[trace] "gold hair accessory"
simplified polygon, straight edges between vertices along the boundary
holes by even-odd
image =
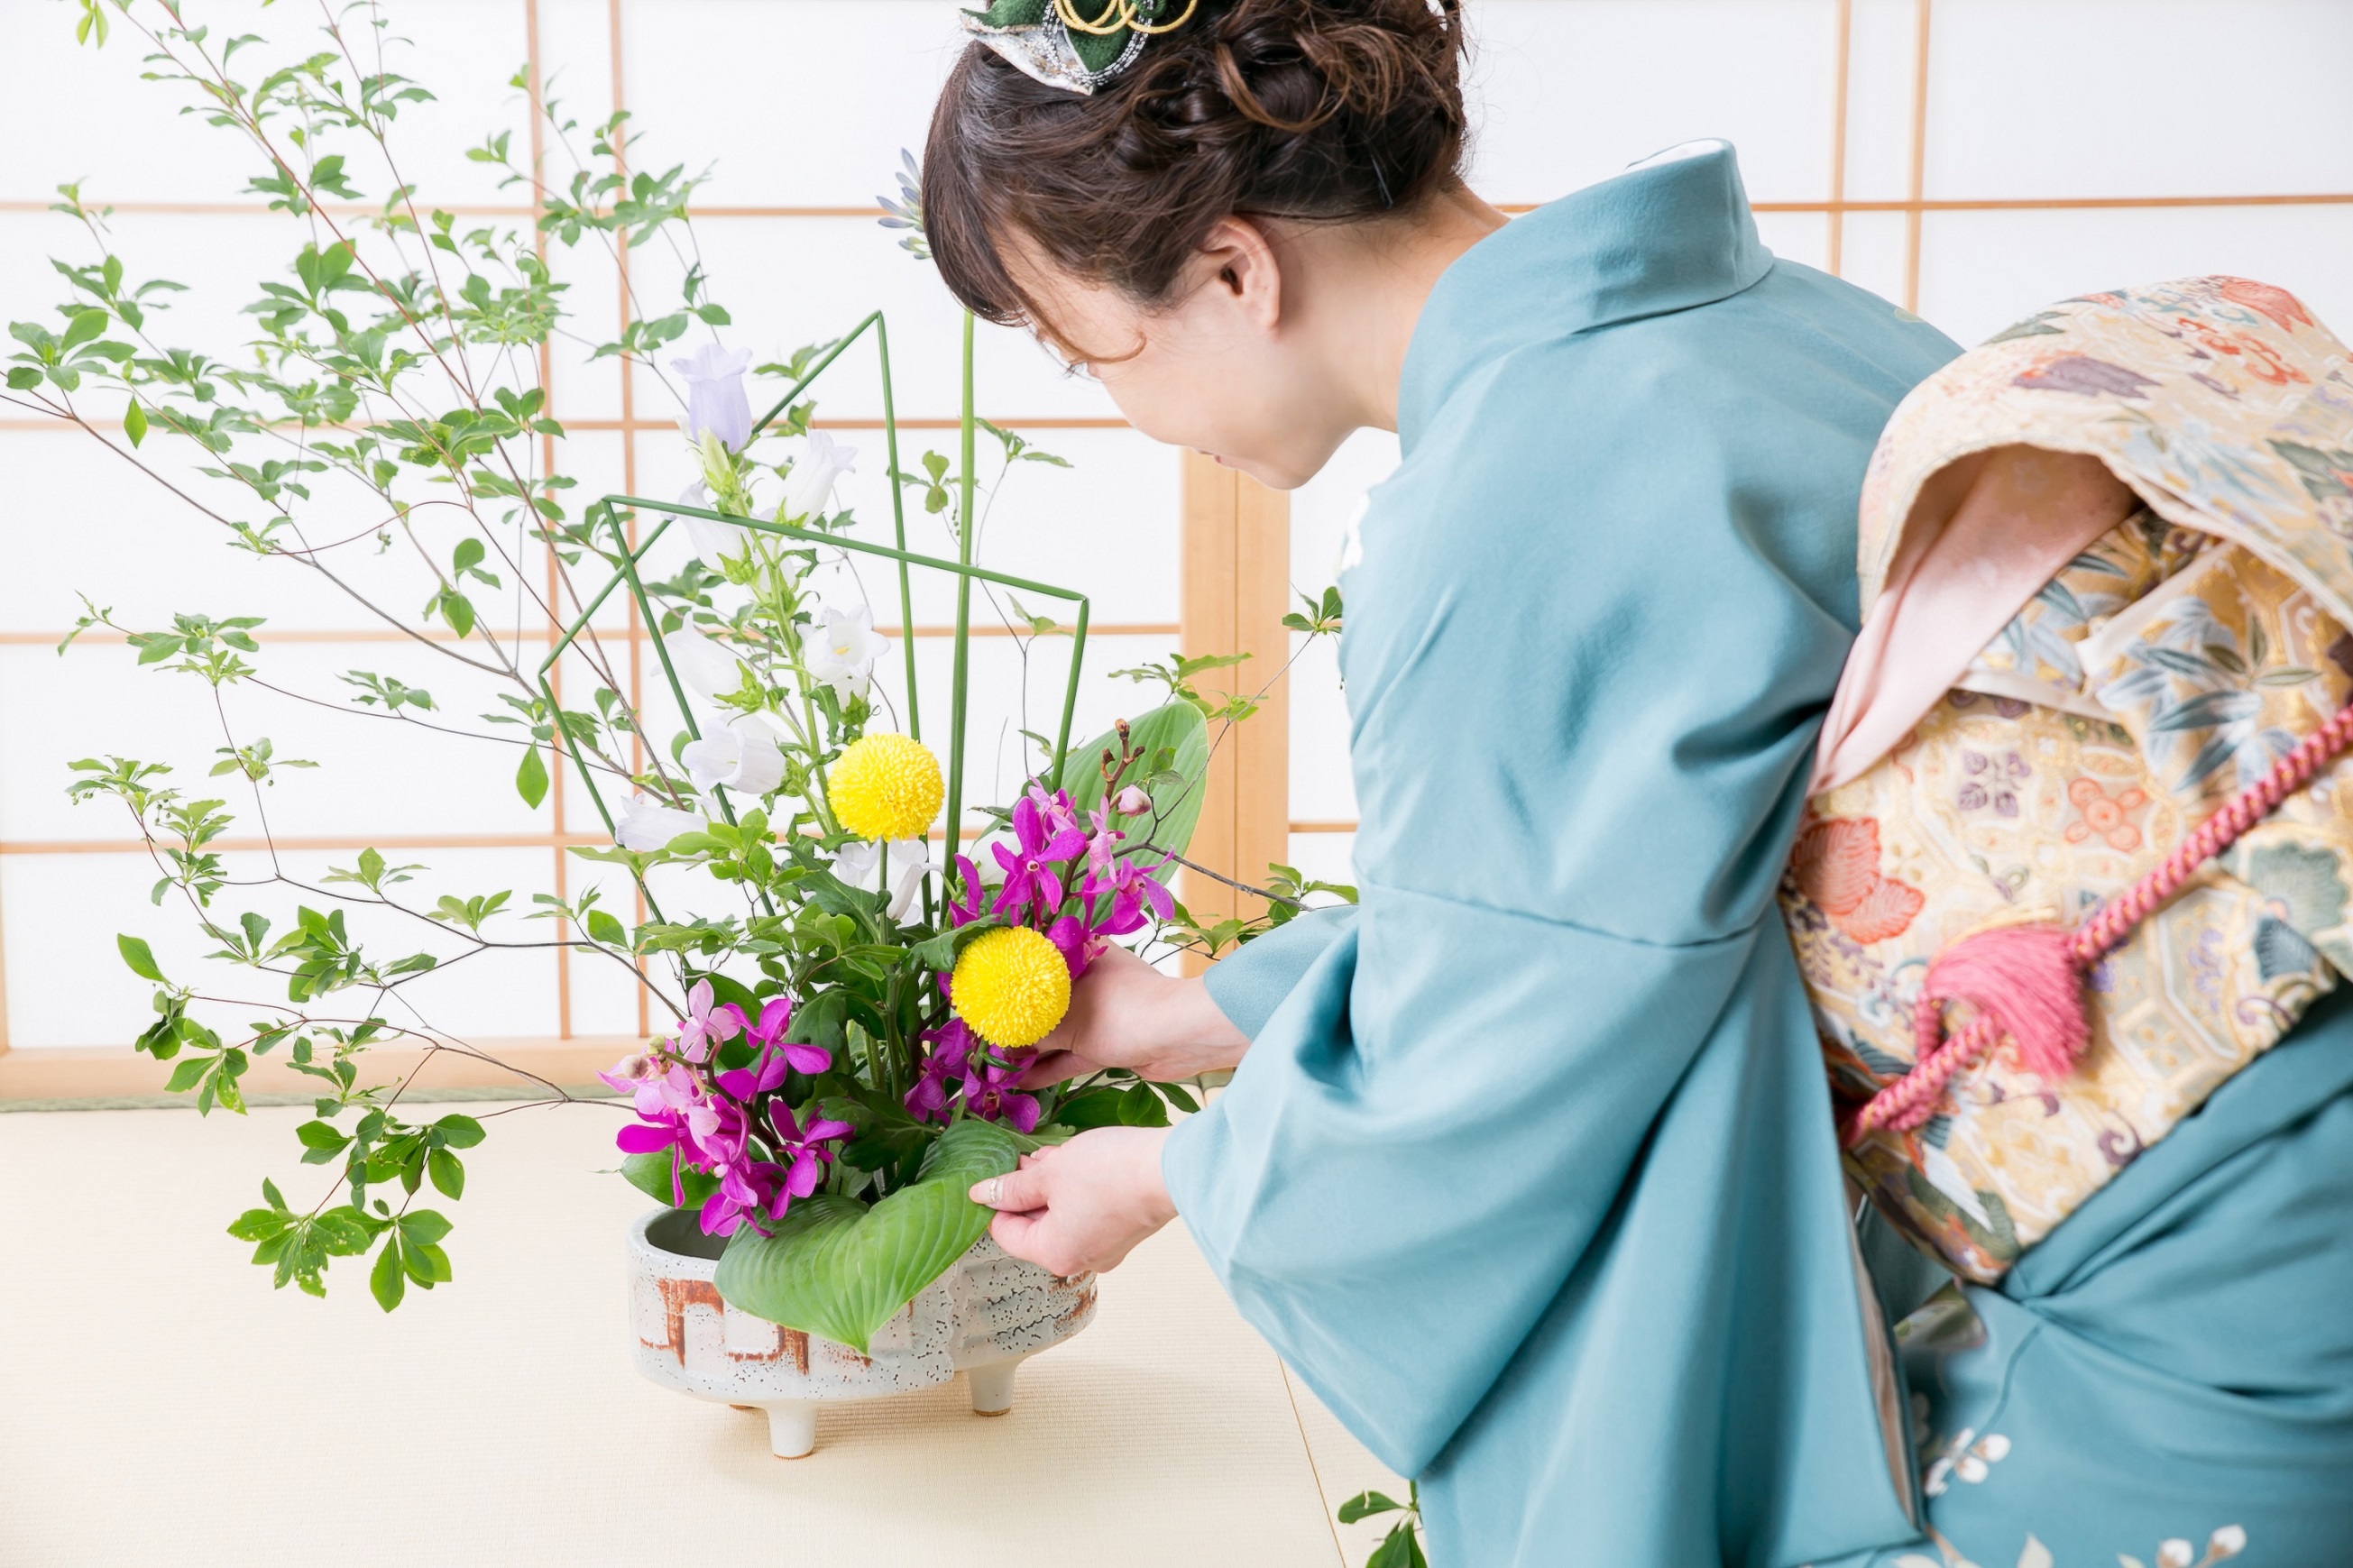
[[[1195,18],[1201,0],[1186,0],[1180,12],[1176,0],[1103,0],[1098,10],[1095,0],[995,0],[986,10],[963,12],[965,29],[1027,75],[1044,84],[1087,95],[1131,68],[1150,38],[1175,31]]]

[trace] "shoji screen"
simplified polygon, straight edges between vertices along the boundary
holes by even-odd
[[[190,794],[227,795],[240,816],[232,870],[264,856],[249,799],[202,775],[221,739],[202,684],[137,669],[120,637],[87,637],[61,659],[54,649],[87,592],[132,628],[161,626],[174,612],[260,615],[264,677],[329,709],[247,688],[227,696],[239,731],[325,765],[266,791],[270,836],[288,868],[314,874],[373,844],[395,860],[424,862],[417,893],[578,889],[604,875],[565,847],[608,841],[575,779],[534,814],[511,785],[515,756],[361,717],[335,676],[360,668],[408,679],[460,716],[492,709],[495,695],[292,567],[258,562],[88,437],[12,406],[0,409],[0,946],[14,1068],[55,1047],[120,1046],[143,1026],[143,998],[113,953],[116,931],[143,933],[175,974],[196,969],[185,921],[147,905],[154,871],[112,805],[69,805],[68,760],[112,753],[173,761]],[[420,205],[454,209],[463,222],[529,226],[524,197],[462,152],[503,130],[563,184],[609,112],[629,111],[631,170],[711,169],[695,200],[692,244],[551,251],[576,319],[549,355],[553,403],[579,500],[610,490],[673,497],[694,477],[669,387],[587,355],[627,315],[674,310],[686,268],[698,261],[734,317],[723,338],[767,361],[887,310],[909,468],[930,444],[954,456],[959,315],[937,279],[875,222],[905,145],[918,145],[955,36],[953,5],[908,0],[388,0],[390,66],[438,95],[400,120]],[[18,86],[0,107],[0,300],[16,319],[42,313],[64,292],[47,258],[90,259],[76,224],[47,210],[63,181],[112,209],[112,237],[133,271],[188,283],[157,334],[230,356],[242,339],[236,312],[301,247],[301,227],[241,190],[257,156],[181,114],[174,89],[138,80],[142,41],[120,22],[103,51],[76,45],[67,6],[0,6],[0,53]],[[980,552],[990,565],[1091,592],[1094,619],[1076,739],[1155,700],[1108,672],[1165,656],[1180,637],[1180,457],[1132,433],[1095,386],[1070,377],[1018,333],[981,331],[980,411],[1073,465],[1023,464],[984,520]],[[473,977],[455,969],[424,997],[435,1024],[509,1055],[578,1043],[560,1062],[574,1073],[648,1023],[625,973],[548,953]],[[1019,775],[1026,728],[1050,729],[1069,641],[1044,638],[1021,680],[1005,602],[979,601],[971,795],[997,800]],[[862,350],[826,378],[818,423],[861,450],[841,498],[874,528],[889,516],[878,377]],[[944,726],[950,591],[919,583],[914,614],[928,726]],[[315,7],[197,5],[191,18],[290,40],[316,35]],[[627,667],[661,735],[673,727],[658,668],[642,645]],[[566,141],[533,123],[533,87],[581,128]],[[953,555],[944,528],[914,510],[915,547]],[[617,598],[598,626],[610,647],[628,647],[632,626]],[[547,644],[545,622],[518,626],[517,649],[534,664]],[[895,591],[874,574],[878,618],[897,637]],[[295,899],[274,894],[260,905],[283,925]],[[400,587],[396,609],[409,616],[427,590]]]
[[[1719,135],[1736,142],[1768,246],[1911,306],[1966,342],[2069,292],[2193,271],[2232,270],[2291,287],[2342,331],[2352,321],[2353,9],[2333,0],[1470,0],[1478,188],[1506,205],[1537,205],[1680,140]],[[944,447],[955,404],[955,310],[934,279],[873,223],[902,146],[916,144],[955,37],[952,0],[388,0],[403,69],[439,95],[405,118],[423,200],[489,224],[527,221],[522,202],[461,153],[499,129],[533,146],[530,83],[585,128],[620,106],[633,115],[632,168],[712,167],[694,210],[700,259],[736,317],[728,340],[765,353],[834,335],[877,304],[891,311],[902,413]],[[153,874],[109,808],[67,804],[67,760],[110,752],[171,759],[193,789],[219,739],[199,686],[133,669],[119,641],[52,652],[87,590],[130,626],[158,626],[174,611],[264,614],[262,665],[276,683],[343,706],[336,672],[358,667],[417,679],[460,713],[488,701],[298,572],[237,555],[142,478],[80,436],[0,407],[0,1025],[19,1065],[51,1048],[120,1045],[144,1018],[113,952],[113,931],[170,930],[144,903]],[[1395,458],[1394,440],[1366,435],[1288,501],[1255,490],[1129,432],[1104,398],[1011,333],[983,331],[981,405],[1077,465],[1025,471],[987,526],[994,563],[1092,590],[1098,624],[1081,722],[1094,725],[1148,699],[1106,673],[1167,651],[1255,650],[1250,679],[1282,663],[1284,595],[1329,583],[1346,521]],[[0,110],[0,302],[16,318],[63,296],[46,258],[88,258],[72,223],[46,210],[63,181],[114,209],[114,237],[135,269],[202,287],[170,315],[167,336],[222,351],[239,342],[236,309],[299,242],[242,187],[249,159],[179,113],[172,89],[137,80],[138,41],[121,29],[104,52],[75,47],[70,6],[0,5],[0,50],[13,86]],[[240,729],[329,766],[285,779],[268,802],[280,854],[314,871],[370,844],[431,867],[427,890],[579,889],[593,870],[562,850],[603,837],[575,784],[534,815],[516,800],[504,758],[255,690],[236,694]],[[1310,871],[1345,877],[1353,820],[1343,708],[1328,643],[1306,651],[1262,718],[1225,752],[1200,853],[1246,875],[1282,854]],[[548,367],[579,490],[675,494],[690,477],[669,393],[565,340]],[[624,979],[549,955],[480,984],[453,971],[434,1008],[467,1037],[598,1054],[642,1024]],[[628,306],[669,310],[689,258],[661,244],[628,257],[556,251],[585,342],[613,335]],[[976,726],[976,792],[1012,775],[1025,710],[1008,638],[996,636],[979,658],[995,699]],[[885,505],[873,375],[847,365],[820,416],[864,451],[845,496],[871,518]],[[308,6],[199,5],[217,26],[294,39],[317,25]],[[915,606],[926,690],[939,677],[943,597]],[[1034,652],[1026,713],[1052,703],[1052,643]],[[574,155],[544,134],[536,144],[559,179]],[[417,758],[436,764],[436,788],[409,787]]]

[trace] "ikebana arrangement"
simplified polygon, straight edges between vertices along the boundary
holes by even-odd
[[[1194,689],[1202,659],[1150,668],[1172,700],[1081,747],[1069,735],[1086,642],[1087,598],[975,563],[982,498],[1027,466],[1060,462],[974,414],[971,321],[965,320],[960,452],[902,468],[883,320],[767,365],[730,346],[692,239],[693,175],[612,172],[629,142],[622,115],[584,132],[555,102],[534,108],[563,180],[495,135],[468,153],[530,194],[538,220],[527,232],[470,226],[419,201],[396,154],[395,128],[429,92],[384,66],[385,22],[371,13],[329,13],[320,50],[262,68],[260,39],[215,37],[169,1],[86,0],[80,34],[137,33],[153,78],[187,89],[202,117],[259,159],[252,186],[301,234],[286,274],[259,283],[249,342],[220,353],[167,342],[159,320],[179,284],[133,275],[100,206],[60,188],[93,258],[53,263],[71,295],[52,321],[14,321],[5,400],[80,428],[270,568],[307,572],[495,698],[470,723],[406,674],[350,669],[342,702],[265,674],[259,616],[178,614],[165,628],[131,627],[93,604],[76,628],[121,634],[142,664],[197,679],[222,729],[212,776],[248,795],[258,858],[223,848],[239,812],[171,784],[169,763],[118,755],[76,762],[72,795],[126,807],[157,868],[153,903],[175,905],[248,986],[216,988],[168,973],[141,936],[120,937],[121,958],[153,988],[154,1020],[136,1042],[202,1110],[246,1110],[239,1079],[269,1056],[318,1085],[299,1146],[331,1179],[307,1202],[273,1184],[228,1227],[282,1285],[322,1295],[333,1260],[369,1258],[369,1287],[385,1310],[451,1279],[447,1219],[426,1197],[459,1198],[487,1121],[535,1103],[621,1108],[620,1171],[663,1206],[636,1228],[640,1365],[690,1391],[771,1408],[780,1452],[807,1451],[809,1401],[996,1368],[976,1405],[1008,1398],[1011,1363],[1084,1323],[1092,1291],[997,1255],[965,1190],[1039,1145],[1104,1122],[1159,1123],[1191,1093],[1113,1073],[1030,1090],[1022,1073],[1107,941],[1226,942],[1253,927],[1197,928],[1166,889],[1199,813],[1211,727],[1250,709]],[[407,896],[422,868],[364,849],[350,864],[307,875],[271,839],[266,802],[297,760],[242,724],[247,689],[340,710],[395,735],[426,729],[508,749],[520,797],[535,810],[575,773],[614,838],[575,852],[627,871],[643,911],[628,921],[597,892]],[[496,1059],[425,1016],[414,992],[426,976],[559,948],[628,973],[670,1025],[601,1076],[621,1100],[596,1100],[514,1068],[531,1098],[481,1116],[411,1114],[414,1075],[378,1077],[369,1053],[385,1046]],[[547,381],[558,341],[646,371],[676,395],[702,478],[680,501],[613,495],[575,510]],[[976,586],[1020,647],[1069,637],[1060,721],[1016,794],[965,844],[968,640]],[[913,624],[912,573],[951,576],[957,605],[945,762],[924,738],[912,641],[894,692],[857,563],[888,563],[902,629]],[[859,456],[817,426],[809,388],[851,348],[871,345],[881,371],[891,542],[871,540],[835,490]],[[667,250],[681,265],[683,296],[666,312],[635,299],[616,341],[575,340],[550,249]],[[670,737],[629,694],[628,651],[597,613],[626,592],[683,727]],[[923,257],[920,195],[912,163],[890,220]],[[909,496],[954,547],[936,555],[908,548]],[[646,562],[678,526],[694,555],[663,578]],[[192,445],[195,476],[157,462],[158,437]],[[751,378],[782,387],[765,416],[752,416]],[[386,606],[403,585],[424,595],[417,616]],[[1069,605],[1067,625],[1008,595]],[[1298,908],[1295,873],[1270,921]]]

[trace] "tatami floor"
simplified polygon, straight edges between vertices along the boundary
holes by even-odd
[[[1377,1542],[1377,1523],[1338,1526],[1333,1509],[1363,1488],[1403,1489],[1311,1398],[1227,1302],[1180,1227],[1164,1233],[1103,1281],[1099,1319],[1077,1339],[1027,1363],[1009,1417],[975,1418],[961,1384],[826,1414],[816,1455],[793,1462],[770,1457],[762,1417],[666,1393],[629,1369],[620,1236],[644,1200],[609,1174],[613,1111],[590,1106],[500,1114],[470,1163],[448,1247],[457,1279],[385,1317],[367,1295],[363,1265],[339,1264],[325,1301],[278,1291],[223,1229],[270,1174],[299,1206],[328,1178],[297,1161],[294,1107],[200,1119],[185,1110],[0,1114],[0,1563],[57,1568],[267,1568],[270,1565],[773,1563],[857,1567],[1361,1565]]]

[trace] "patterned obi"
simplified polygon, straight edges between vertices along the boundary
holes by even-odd
[[[2345,352],[2289,294],[2240,279],[2202,279],[2073,300],[2009,330],[1914,391],[1879,444],[1863,495],[1862,563],[1866,608],[1930,627],[1883,637],[1886,686],[1933,667],[1938,636],[1982,623],[1911,703],[1813,795],[1780,893],[1815,1012],[1834,1095],[1850,1110],[1914,1066],[1914,1002],[1928,961],[1962,935],[2031,919],[2071,925],[2147,873],[2193,828],[2353,698],[2353,379]],[[1850,1173],[1897,1227],[1963,1277],[1988,1284],[2234,1074],[2278,1042],[2353,959],[2353,764],[2337,763],[2274,811],[2138,927],[2089,973],[2092,1047],[2070,1075],[2045,1082],[2004,1047],[1954,1079],[1925,1125],[1862,1133],[1846,1150]],[[1936,532],[2012,459],[2023,461],[1977,545],[2064,533],[2060,567],[2024,603],[1949,608],[1971,565],[1946,562],[1946,599],[1929,592]],[[2089,468],[2066,522],[2040,515],[2038,462]]]

